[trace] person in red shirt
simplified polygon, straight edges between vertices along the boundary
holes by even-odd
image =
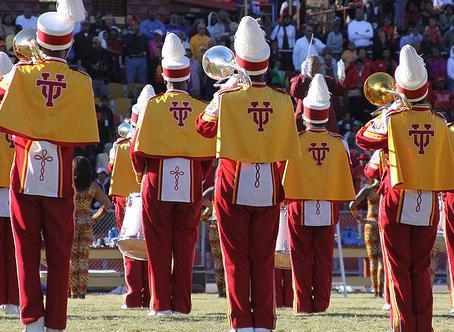
[[[438,78],[435,84],[436,89],[432,90],[432,98],[433,98],[432,102],[434,111],[445,113],[449,118],[453,114],[454,110],[454,94],[450,91],[446,89],[446,81],[442,78]]]
[[[289,94],[297,101],[297,106],[295,115],[298,131],[301,131],[305,129],[304,122],[302,117],[303,111],[303,105],[302,101],[307,94],[312,79],[316,74],[321,72],[322,65],[319,57],[312,55],[306,59],[306,66],[300,75],[293,77],[290,82],[290,90]],[[345,70],[342,64],[338,63],[338,75],[337,82],[334,77],[324,76],[330,92],[335,96],[343,96],[345,92],[344,90]],[[333,106],[331,106],[329,119],[326,128],[331,132],[339,132],[336,118],[336,114]],[[302,66],[304,66],[304,62]]]
[[[429,26],[426,27],[424,33],[424,41],[425,41],[431,45],[429,46],[436,46],[436,45],[441,43],[442,41],[442,36],[439,28],[437,25],[437,21],[435,17],[431,17],[429,20]]]
[[[364,83],[368,77],[372,74],[371,70],[366,66],[363,60],[358,58],[354,63],[354,66],[351,66],[347,72],[347,77],[345,83],[347,91],[347,95],[349,99],[351,109],[352,117],[359,120],[365,120],[369,118],[369,114],[367,110],[369,109],[369,105],[363,94],[363,87]]]
[[[383,51],[381,59],[375,60],[375,67],[377,72],[385,72],[391,75],[393,75],[397,66],[397,62],[393,59],[391,57],[391,51],[389,48],[385,48]]]

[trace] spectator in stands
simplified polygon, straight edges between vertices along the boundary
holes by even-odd
[[[397,27],[392,23],[390,18],[389,17],[385,17],[384,20],[383,29],[388,43],[392,44],[396,41],[399,36],[398,32],[397,31]]]
[[[95,181],[101,188],[106,195],[108,195],[109,190],[110,186],[110,181],[109,174],[106,168],[102,167],[98,167],[96,171],[96,176]]]
[[[407,4],[407,8],[405,12],[406,27],[407,26],[418,26],[421,20],[421,15],[414,1],[408,1]]]
[[[365,65],[362,59],[359,58],[355,60],[354,65],[349,67],[347,71],[346,79],[345,83],[347,91],[347,96],[349,99],[350,107],[353,118],[359,120],[367,120],[369,117],[368,110],[370,106],[363,94],[363,86],[366,79],[370,76],[371,72]]]
[[[131,26],[131,32],[122,36],[126,71],[126,80],[127,84],[135,82],[145,84],[147,83],[147,53],[149,49],[148,44],[148,40],[140,31],[138,22],[133,22]]]
[[[324,74],[322,75],[333,77],[337,84],[338,80],[337,65],[337,62],[333,56],[331,50],[327,47],[326,47],[323,53],[324,53],[323,58],[323,64],[321,72]]]
[[[135,21],[138,21],[135,16],[134,14],[127,14],[125,18],[125,25],[124,29],[130,29],[131,23]],[[141,23],[141,27],[142,29],[142,25]],[[143,34],[145,33],[143,32],[142,32]]]
[[[442,42],[442,36],[439,28],[437,25],[437,21],[435,17],[431,17],[429,20],[429,24],[425,29],[423,37],[426,44],[427,49],[436,45],[437,45],[439,48]]]
[[[276,25],[271,34],[271,39],[272,41],[276,40],[279,52],[281,53],[282,59],[280,70],[289,71],[293,69],[292,62],[292,54],[295,43],[296,32],[296,28],[291,23],[292,19],[290,15],[285,15],[278,25]]]
[[[447,67],[448,85],[448,90],[452,93],[454,93],[454,45],[453,45],[450,50],[448,62],[447,60]]]
[[[120,59],[123,52],[123,45],[118,31],[114,28],[109,31],[109,35],[107,41],[107,49],[110,53],[112,57],[113,61],[113,66],[111,78],[112,82],[121,82],[120,71]]]
[[[220,10],[218,14],[219,21],[215,24],[214,28],[216,40],[214,41],[218,44],[221,44],[229,47],[233,41],[233,37],[238,27],[238,23],[231,21],[228,12],[224,10]]]
[[[98,127],[100,142],[97,151],[103,151],[105,144],[111,142],[115,137],[115,126],[113,113],[110,107],[110,103],[108,97],[104,96],[105,97],[101,97],[99,102],[96,106],[96,111],[98,123]]]
[[[198,61],[202,61],[202,57],[205,52],[213,42],[211,38],[207,35],[207,30],[205,24],[201,22],[197,24],[197,33],[193,36],[191,37],[190,42],[190,48],[194,59]]]
[[[12,15],[9,13],[5,13],[7,14],[4,14],[0,23],[0,38],[1,40],[5,40],[8,35],[14,35],[16,30],[16,29]]]
[[[343,61],[345,65],[345,66],[347,70],[350,66],[350,65],[354,63],[358,56],[357,50],[354,42],[349,40],[347,49],[343,52],[341,58]]]
[[[107,30],[107,27],[104,22],[102,13],[101,15],[99,12],[94,15],[95,21],[90,27],[90,31],[93,35],[98,36],[101,31]]]
[[[383,27],[379,27],[381,28],[378,28],[376,33],[373,39],[373,55],[375,59],[376,59],[380,57],[383,51],[383,49],[388,48],[394,50],[394,45],[387,40],[385,32]]]
[[[169,23],[165,25],[166,32],[170,33],[170,32],[174,33],[178,35],[181,33],[187,34],[186,33],[185,27],[180,24],[179,23],[179,17],[176,13],[172,13],[169,18]]]
[[[215,12],[211,12],[208,16],[208,21],[207,30],[209,34],[213,41],[216,41],[217,39],[215,26],[219,20],[219,19],[216,13]]]
[[[372,45],[372,39],[374,35],[372,25],[368,22],[364,20],[364,14],[362,9],[358,8],[355,12],[355,18],[348,25],[348,37],[349,41],[353,41],[356,47],[368,47]]]
[[[448,5],[444,6],[443,11],[439,16],[438,23],[441,30],[443,32],[447,31],[450,27],[454,25],[454,16],[452,12],[452,5]]]
[[[451,46],[454,45],[454,25],[453,25],[444,33],[443,38],[443,43],[444,49],[449,50],[450,50]]]
[[[154,60],[161,55],[161,51],[163,44],[164,39],[164,35],[162,31],[158,29],[154,31],[154,36],[153,40],[149,41],[150,55],[150,59]]]
[[[336,58],[339,58],[341,54],[342,54],[344,41],[342,32],[340,30],[340,22],[339,20],[335,20],[333,24],[333,30],[328,33],[327,37],[326,46],[330,48],[332,50],[333,54]]]
[[[184,44],[186,51],[186,55],[190,60],[190,78],[188,88],[187,90],[192,97],[196,98],[200,98],[201,92],[201,80],[203,73],[200,61],[195,59],[194,55],[192,51],[192,45],[186,42],[182,43]]]
[[[433,47],[431,50],[431,57],[427,60],[427,64],[429,77],[432,83],[438,82],[441,79],[446,79],[447,73],[447,63],[445,59],[440,55],[440,51],[438,47]]]
[[[311,25],[307,25],[305,29],[305,33],[303,37],[299,38],[295,43],[293,54],[293,63],[295,71],[300,72],[301,70],[301,65],[306,58],[311,55],[315,55],[315,56],[319,57],[325,46],[321,41],[313,36],[313,29]],[[309,47],[311,39],[312,37],[312,44],[310,48]]]
[[[115,18],[111,15],[113,14],[108,14],[104,16],[104,20],[105,26],[108,28],[105,30],[109,31],[112,29],[116,29],[120,34],[121,30],[121,29],[115,25]]]
[[[286,71],[283,70],[282,67],[281,61],[277,60],[278,61],[274,61],[274,62],[270,71],[271,71],[271,75],[270,84],[275,87],[284,88],[288,86],[288,80],[286,76]]]
[[[416,42],[421,43],[423,39],[423,36],[419,33],[417,28],[414,24],[409,27],[408,33],[403,36],[400,40],[399,49],[408,44],[413,46]]]
[[[421,22],[422,26],[426,26],[429,25],[429,19],[435,16],[435,13],[432,1],[427,0],[421,4]]]
[[[434,111],[440,112],[444,114],[448,120],[452,121],[452,117],[454,110],[454,94],[446,88],[446,80],[440,77],[435,81],[434,86],[435,89],[432,92],[432,102]]]
[[[36,29],[37,23],[37,17],[32,15],[32,11],[30,7],[26,6],[25,5],[24,14],[17,17],[15,23],[17,26],[21,26],[22,29]]]
[[[111,54],[108,51],[101,47],[101,43],[99,37],[93,37],[92,42],[92,46],[89,52],[85,58],[82,62],[83,67],[85,68],[92,79],[93,90],[96,97],[106,97],[108,94],[108,83],[110,80],[110,76],[113,66],[113,62]]]
[[[164,24],[159,20],[160,19],[156,16],[154,8],[153,10],[151,7],[148,11],[148,18],[141,22],[140,25],[140,30],[141,34],[145,36],[148,40],[152,40],[154,37],[154,31],[158,29],[162,31],[165,35],[166,31]],[[129,25],[130,25],[131,30],[133,25],[135,25],[137,21],[130,21]]]
[[[366,51],[366,49],[362,48],[358,50],[358,59],[361,59],[363,62],[365,67],[370,74],[374,73],[377,71],[374,61],[370,59]]]
[[[391,59],[391,51],[389,48],[385,48],[383,51],[381,58],[375,60],[375,65],[376,71],[383,72],[385,72],[393,76],[396,68],[397,68],[397,62],[393,59]]]
[[[73,60],[74,62],[81,61],[85,60],[85,59],[90,52],[92,44],[93,36],[89,31],[90,26],[88,21],[82,21],[81,24],[81,31],[74,35],[74,42],[72,48],[74,52],[75,56]]]

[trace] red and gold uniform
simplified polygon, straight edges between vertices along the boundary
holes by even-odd
[[[439,214],[438,210],[437,191],[448,190],[454,188],[454,179],[452,172],[454,165],[452,148],[448,140],[448,130],[445,120],[432,112],[429,105],[422,103],[412,105],[411,111],[400,108],[385,109],[382,115],[371,121],[357,133],[357,142],[362,149],[383,149],[386,163],[380,189],[381,196],[379,217],[386,270],[388,276],[391,305],[391,323],[394,331],[430,331],[432,327],[432,290],[429,269],[431,261],[430,254],[436,237]]]
[[[69,265],[74,230],[73,211],[74,211],[72,177],[73,146],[88,144],[99,141],[91,81],[87,75],[70,69],[64,59],[48,57],[41,64],[23,64],[16,66],[7,90],[0,90],[3,100],[0,106],[0,129],[14,135],[15,157],[11,173],[11,214],[18,270],[21,310],[21,320],[23,324],[44,324],[47,328],[64,329],[66,325],[66,313],[68,293]],[[42,231],[48,268],[47,277],[46,305],[44,307],[39,272]]]
[[[293,107],[288,95],[270,88],[264,83],[253,82],[252,87],[240,87],[222,92],[210,104],[204,114],[197,119],[197,132],[206,137],[217,137],[217,155],[220,159],[216,176],[215,203],[226,275],[227,296],[229,304],[229,321],[233,329],[251,327],[273,329],[276,322],[274,292],[268,291],[274,288],[274,252],[278,229],[280,202],[285,198],[281,180],[282,169],[279,169],[278,162],[299,155],[299,149],[296,128],[293,117]],[[255,109],[267,109],[268,114],[262,118],[254,114]],[[219,109],[219,117],[210,115],[210,108]]]
[[[201,210],[202,181],[210,171],[215,150],[215,140],[200,137],[195,130],[195,120],[205,107],[205,104],[191,97],[187,92],[179,90],[169,90],[165,93],[151,98],[131,144],[131,155],[133,167],[142,184],[143,218],[143,226],[149,260],[149,272],[151,295],[151,310],[155,312],[170,312],[189,313],[191,309],[192,271],[194,257],[194,250]]]
[[[115,206],[115,214],[118,231],[120,231],[122,227],[125,211],[126,198],[132,193],[140,192],[140,185],[137,183],[129,154],[130,150],[130,139],[119,138],[114,144],[110,152],[109,161],[109,169],[112,175],[109,193]],[[125,299],[126,308],[149,307],[150,300],[150,296],[148,276],[148,262],[142,261],[123,256],[125,272],[125,280],[127,288],[127,293]]]
[[[14,144],[11,135],[0,132],[0,249],[1,254],[0,257],[0,305],[9,304],[19,306],[19,295],[16,264],[14,244],[10,216],[9,198],[10,172],[14,157]]]
[[[288,160],[284,176],[284,188],[287,199],[293,201],[289,205],[289,230],[294,289],[294,313],[311,313],[324,311],[329,307],[332,279],[332,264],[335,226],[338,221],[340,203],[344,201],[353,200],[355,196],[351,171],[348,149],[345,142],[341,136],[329,132],[322,127],[309,127],[299,135],[302,157]]]
[[[451,309],[454,310],[454,190],[449,192],[443,193],[444,218],[443,221],[444,222],[443,227],[448,257],[448,263],[449,271],[448,275],[449,279],[448,281],[450,292]],[[450,141],[454,146],[454,123],[450,123],[449,126],[450,137]]]

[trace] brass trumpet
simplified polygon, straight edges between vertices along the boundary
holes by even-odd
[[[205,73],[211,78],[217,81],[214,86],[217,87],[222,86],[221,81],[230,78],[232,75],[237,74],[240,76],[240,83],[247,84],[245,85],[251,86],[251,81],[249,76],[246,71],[237,64],[235,60],[235,56],[233,52],[228,48],[224,46],[218,45],[212,47],[207,50],[203,56],[202,61],[202,66]]]
[[[133,137],[134,133],[134,127],[128,122],[124,122],[120,124],[117,129],[117,132],[119,136],[125,139],[129,139]]]
[[[378,72],[373,74],[368,77],[364,84],[364,94],[367,100],[374,105],[379,106],[383,106],[397,99],[401,101],[404,106],[408,109],[412,108],[411,104],[406,96],[396,90],[396,85],[395,81],[392,76],[386,73],[382,72]]]
[[[19,31],[15,36],[13,40],[13,50],[16,57],[21,61],[25,61],[37,63],[44,61],[45,57],[44,53],[40,49],[36,41],[36,29],[26,29]]]

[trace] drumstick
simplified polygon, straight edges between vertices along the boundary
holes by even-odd
[[[309,46],[305,60],[307,59],[310,53],[310,50],[313,42],[314,34],[312,33],[310,41]]]

